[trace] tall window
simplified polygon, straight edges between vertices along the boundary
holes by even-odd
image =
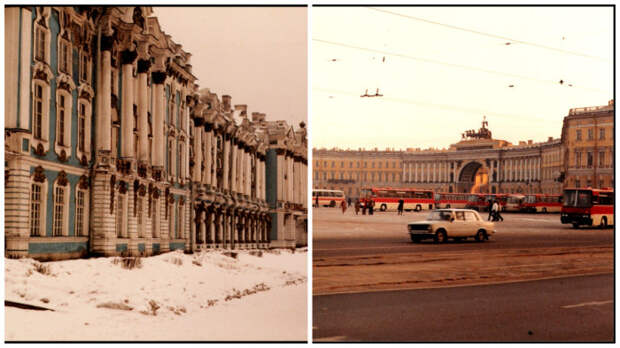
[[[138,235],[139,239],[144,237],[143,228],[143,198],[138,197],[136,203],[137,226]]]
[[[43,90],[41,86],[37,84],[35,87],[35,91],[34,110],[33,131],[35,139],[42,139],[42,128],[43,106]]]
[[[42,28],[37,26],[35,32],[36,30],[36,37],[35,58],[40,61],[45,61],[46,51],[45,53],[46,43],[46,37],[45,32]]]
[[[604,128],[600,128],[599,131],[599,139],[601,140],[605,139],[605,130]]]
[[[173,149],[172,144],[172,140],[170,140],[168,144],[167,162],[168,168],[168,174],[170,175],[172,172],[172,155]]]
[[[58,186],[55,189],[55,196],[54,213],[53,236],[63,236],[64,214],[64,193],[65,188]]]
[[[82,52],[80,62],[80,80],[88,82],[88,72],[89,68],[88,63],[88,55],[84,52]]]
[[[173,215],[172,215],[174,210],[173,209],[173,204],[166,203],[166,208],[168,212],[168,227],[169,231],[168,236],[170,238],[172,238],[174,230],[174,222]]]
[[[31,189],[31,194],[30,217],[30,236],[41,236],[41,225],[40,221],[41,215],[41,184],[32,184]]]
[[[581,130],[576,130],[576,140],[582,140],[582,135]]]
[[[176,238],[182,238],[183,224],[183,205],[179,204],[177,206],[177,217],[176,222],[177,220]]]
[[[581,154],[580,152],[576,152],[575,155],[575,167],[580,167],[581,165]]]
[[[599,154],[599,167],[604,167],[605,165],[605,153],[604,151],[600,151]]]
[[[152,202],[152,214],[151,212],[152,220],[152,237],[155,238],[159,238],[159,228],[160,222],[159,215],[159,200],[157,199],[153,199]]]
[[[86,151],[85,150],[85,139],[86,133],[85,129],[86,119],[86,106],[82,103],[79,104],[78,127],[78,150],[82,152]]]
[[[593,153],[591,152],[587,152],[587,167],[589,168],[593,166]]]
[[[77,190],[76,209],[76,221],[75,236],[84,236],[84,219],[85,199],[85,195],[83,190]]]
[[[71,62],[70,64],[71,58],[71,51],[69,43],[63,40],[60,41],[59,54],[59,70],[65,73],[70,74]]]
[[[65,145],[64,141],[65,129],[65,99],[64,94],[60,96],[59,104],[58,125],[58,143],[61,145]]]
[[[593,134],[593,132],[594,134],[593,129],[589,128],[588,131],[588,140],[593,140],[594,136]]]
[[[122,236],[123,238],[123,220],[124,208],[123,203],[124,197],[120,194],[116,201],[116,219],[115,221],[116,225],[117,237],[121,238]]]

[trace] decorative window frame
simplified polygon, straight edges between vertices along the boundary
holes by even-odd
[[[78,77],[78,82],[83,83],[90,85],[91,83],[92,69],[92,65],[91,58],[84,48],[80,49],[78,54],[79,60],[78,67],[79,65]],[[84,64],[84,58],[86,58],[86,64]],[[86,75],[84,79],[84,74]]]
[[[184,219],[184,207],[185,207],[182,201],[180,201],[184,198],[180,198],[182,199],[176,202],[176,233],[175,238],[178,239],[183,239],[185,238]]]
[[[84,187],[85,183],[84,185],[81,178],[80,184],[79,182],[76,188],[74,196],[75,203],[74,226],[74,236],[79,237],[85,236],[89,236],[89,219],[90,213],[89,209],[90,205],[89,197],[90,199],[89,191],[88,187]],[[78,192],[82,192],[84,195],[84,204],[83,211],[82,228],[83,234],[78,234],[78,197]],[[82,178],[86,178],[84,175]]]
[[[65,172],[61,171],[58,176],[53,185],[52,192],[52,233],[53,237],[61,237],[69,235],[69,228],[68,230],[69,222],[69,202],[71,191],[71,186],[67,180]],[[58,187],[62,187],[64,191],[63,194],[62,213],[63,218],[60,235],[55,235],[54,232],[55,221],[56,217],[55,213],[56,209],[56,199],[57,201],[56,193]]]
[[[145,238],[146,215],[145,212],[145,200],[144,196],[136,195],[135,200],[136,198],[136,220],[137,238]]]
[[[118,195],[115,199],[116,199],[115,204],[115,234],[116,238],[123,238],[121,239],[129,238],[128,233],[128,201],[128,196],[127,191],[123,192],[122,184],[119,184]],[[118,203],[122,201],[122,206],[120,227],[121,227],[121,232],[116,229],[117,220],[118,212],[119,214],[118,207]]]
[[[73,111],[73,97],[71,91],[63,88],[57,88],[56,99],[56,121],[55,152],[63,162],[70,157],[72,152],[71,135],[71,127]],[[65,99],[65,112],[64,129],[65,127],[63,142],[61,143],[59,138],[60,110],[60,101],[62,95]]]
[[[92,88],[86,84],[82,84],[78,89],[77,113],[76,121],[77,119],[77,140],[75,146],[77,157],[81,162],[84,156],[88,162],[91,160],[91,144],[92,140],[91,136],[92,124],[92,99],[94,95]],[[85,110],[84,141],[84,149],[80,150],[79,146],[80,138],[79,123],[81,107],[83,105]]]
[[[45,176],[43,168],[39,165],[33,172],[30,176],[29,197],[29,201],[28,228],[28,233],[30,237],[34,238],[47,237],[46,221],[47,223],[46,215],[47,217],[47,200],[49,183],[47,177]],[[35,184],[40,185],[41,189],[40,195],[41,199],[40,200],[39,222],[39,226],[40,236],[34,236],[30,234],[31,228],[32,228],[31,223],[32,191],[32,185]]]
[[[57,45],[58,58],[57,65],[57,70],[58,74],[65,74],[72,77],[73,71],[73,66],[72,62],[73,58],[73,47],[70,40],[63,38],[62,35],[64,30],[61,30],[58,36]],[[63,48],[66,48],[66,52],[68,54],[64,57],[65,61],[65,69],[62,69],[63,58],[63,54],[65,51]]]
[[[176,239],[176,234],[175,236],[176,228],[176,223],[175,225],[176,219],[176,206],[177,202],[174,198],[170,201],[166,202],[166,209],[168,209],[168,229],[167,234],[168,234],[167,238],[170,239]],[[174,196],[169,196],[172,197]]]
[[[160,231],[161,223],[161,215],[160,206],[161,202],[160,197],[153,197],[151,202],[153,210],[151,214],[151,238],[160,238],[161,235]]]
[[[32,138],[31,145],[37,154],[42,156],[49,151],[49,145],[50,136],[49,132],[50,116],[50,94],[51,89],[48,80],[44,80],[33,78],[31,87],[32,103],[31,122]],[[41,138],[34,138],[34,131],[36,103],[35,94],[37,86],[40,86],[42,90],[42,102],[41,125]],[[51,77],[51,70],[48,76],[48,78]]]
[[[49,67],[51,64],[51,34],[49,22],[49,19],[51,15],[51,7],[47,6],[38,6],[36,12],[36,16],[33,27],[33,57],[35,61],[43,63]],[[44,51],[44,57],[38,57],[37,50],[39,46],[37,33],[40,29],[44,35],[45,44]]]

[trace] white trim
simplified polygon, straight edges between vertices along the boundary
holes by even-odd
[[[74,198],[75,203],[74,220],[74,237],[87,237],[90,235],[89,230],[89,220],[90,212],[89,210],[90,206],[89,201],[90,195],[88,189],[81,189],[78,184],[75,191]],[[82,234],[78,234],[78,217],[78,193],[81,192],[84,194],[83,210],[82,229]]]
[[[71,190],[71,186],[69,182],[64,186],[58,185],[58,178],[53,185],[52,208],[52,236],[68,236],[68,231],[69,203],[69,199]],[[57,188],[63,188],[62,207],[62,222],[60,234],[56,235],[54,229],[56,222],[56,202],[57,198],[56,196]]]
[[[34,179],[34,174],[30,176],[29,197],[29,203],[28,207],[29,211],[28,218],[28,233],[29,237],[33,237],[37,238],[42,237],[46,237],[46,226],[47,202],[48,186],[48,182],[47,177],[44,182],[36,182],[32,179]],[[34,184],[41,186],[40,195],[39,224],[39,236],[31,236],[31,229],[32,227],[31,222],[31,218],[32,210],[31,212],[32,202],[32,185],[36,185]]]
[[[91,146],[91,133],[92,107],[90,101],[84,98],[78,98],[77,109],[77,142],[75,147],[77,156],[79,161],[81,159],[82,155],[86,155],[86,157],[89,161],[91,158],[91,154],[90,150]],[[80,134],[79,125],[80,113],[82,104],[84,106],[85,112],[85,121],[84,130],[85,134],[84,143],[84,151],[79,150],[79,145],[80,140],[79,136]]]
[[[41,80],[33,79],[31,85],[32,105],[31,126],[31,130],[33,134],[31,145],[35,150],[39,144],[42,144],[45,152],[49,151],[49,141],[50,137],[49,134],[50,112],[50,88],[49,84]],[[35,92],[37,86],[40,86],[42,90],[42,99],[41,122],[41,138],[35,138],[34,135],[35,120],[34,119],[36,111],[36,101]]]

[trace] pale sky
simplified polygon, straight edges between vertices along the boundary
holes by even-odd
[[[446,147],[458,141],[465,130],[479,128],[485,114],[494,138],[516,143],[520,140],[546,141],[549,136],[560,138],[563,119],[571,108],[606,104],[613,96],[613,9],[609,7],[386,7],[376,10],[366,7],[312,7],[312,147],[369,148]],[[368,88],[368,94],[375,94],[377,87],[384,96],[377,98],[359,98]]]
[[[182,45],[184,50],[192,54],[193,73],[199,80],[200,88],[208,88],[220,97],[227,94],[231,95],[233,104],[248,104],[248,116],[253,112],[267,113],[267,120],[286,120],[297,128],[302,120],[307,123],[307,7],[153,7],[155,16],[157,16],[163,31],[172,36],[173,41]]]

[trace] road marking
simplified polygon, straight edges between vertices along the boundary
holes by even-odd
[[[342,341],[346,339],[346,336],[333,336],[329,337],[314,338],[313,341],[314,342],[333,342]]]
[[[562,306],[561,308],[569,309],[572,308],[582,307],[589,306],[598,306],[607,304],[615,302],[612,300],[608,300],[606,301],[595,301],[587,302],[571,305]]]

